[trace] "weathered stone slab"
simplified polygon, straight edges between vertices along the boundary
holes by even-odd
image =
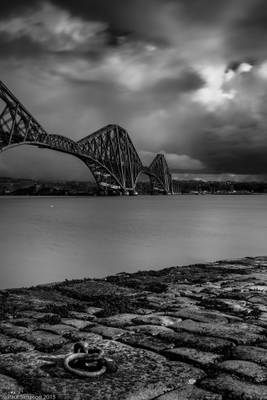
[[[48,324],[42,324],[37,328],[40,330],[46,331],[52,333],[59,335],[63,335],[71,331],[73,331],[77,329],[69,325],[61,324],[50,325]]]
[[[119,367],[116,373],[105,374],[97,378],[84,379],[76,377],[63,368],[63,358],[59,356],[54,357],[52,355],[44,357],[42,353],[36,352],[2,355],[0,359],[1,368],[7,373],[15,377],[19,377],[29,384],[39,393],[54,394],[58,400],[118,400],[151,400],[169,391],[185,387],[191,381],[195,381],[204,377],[204,373],[200,370],[183,363],[170,361],[161,356],[148,351],[133,348],[117,342],[101,340],[97,345],[104,350],[105,355],[114,359]]]
[[[174,327],[178,325],[182,320],[179,318],[172,317],[164,315],[150,314],[148,315],[143,315],[133,319],[131,322],[132,323],[136,325],[140,324],[141,325],[145,325],[149,324],[154,325],[160,325],[168,327]]]
[[[226,399],[245,400],[267,400],[267,386],[263,385],[258,385],[245,382],[237,379],[229,375],[225,374],[221,374],[216,378],[212,378],[204,379],[201,383],[202,386],[207,389],[224,395]]]
[[[98,334],[93,333],[84,331],[80,331],[74,330],[75,331],[71,331],[63,335],[64,337],[72,342],[71,347],[73,344],[73,342],[84,341],[88,341],[90,344],[91,345],[99,343],[100,339],[101,341],[103,337]],[[64,348],[65,346],[64,344],[64,347],[61,347]],[[60,347],[60,352],[61,350],[61,348]]]
[[[222,400],[222,396],[196,387],[193,385],[186,385],[184,388],[175,390],[167,393],[156,398],[158,399],[155,400]]]
[[[76,319],[62,318],[61,322],[64,324],[68,325],[77,329],[84,329],[89,326],[92,326],[92,323],[84,320]]]
[[[90,327],[90,332],[100,335],[107,339],[117,340],[115,339],[117,339],[127,332],[127,331],[124,330],[119,328],[105,326],[103,325],[97,325],[91,328]]]
[[[169,332],[159,332],[158,335],[159,338],[175,343],[176,346],[191,347],[206,351],[221,353],[227,352],[234,347],[234,343],[229,340],[224,339],[215,337],[207,336],[203,336],[196,333],[192,333],[184,331],[176,332],[171,331]]]
[[[255,284],[250,286],[249,289],[249,291],[258,292],[267,292],[267,285],[263,283]]]
[[[38,350],[46,352],[51,352],[59,348],[64,344],[67,343],[67,340],[61,336],[57,335],[44,331],[40,330],[36,330],[25,336],[25,340],[30,342],[30,343],[34,344],[35,348]]]
[[[13,319],[9,320],[10,323],[11,321],[13,325],[15,325],[19,326],[32,328],[38,325],[37,321],[33,319],[29,318],[15,318],[17,319]]]
[[[145,315],[154,313],[154,310],[153,309],[145,308],[141,307],[143,308],[138,308],[136,309],[136,313],[139,315]]]
[[[12,396],[12,392],[14,394],[13,396],[15,399],[15,395],[17,395],[23,392],[23,387],[20,385],[19,385],[17,381],[11,377],[4,375],[0,374],[0,398],[4,400],[9,398],[8,397],[8,396]]]
[[[68,341],[64,338],[56,334],[41,330],[35,330],[33,331],[28,328],[21,327],[6,323],[6,324],[2,323],[0,326],[0,331],[9,336],[26,341],[34,345],[36,349],[41,351],[50,352],[60,347]]]
[[[129,325],[133,325],[132,320],[138,317],[138,315],[136,314],[132,314],[124,313],[122,314],[117,314],[113,316],[105,318],[98,318],[96,321],[97,323],[106,325],[119,328],[123,328]]]
[[[210,298],[210,299],[206,301],[208,307],[212,308],[226,312],[233,313],[238,315],[248,315],[252,313],[253,309],[249,303],[243,300],[225,299],[217,299],[219,298],[214,299]]]
[[[198,303],[198,299],[194,299],[190,297],[182,296],[184,297],[180,296],[175,298],[175,302],[173,302],[171,306],[165,307],[161,302],[161,306],[158,308],[164,308],[168,310],[168,309],[175,308],[178,310],[180,310],[184,308],[194,308]],[[190,295],[193,296],[193,295],[194,294]],[[202,297],[202,295],[199,296]]]
[[[94,307],[90,306],[92,307],[86,307],[85,311],[90,315],[92,315],[96,316],[101,313],[103,312],[103,308],[98,307]]]
[[[267,340],[266,342],[262,342],[257,344],[258,347],[261,347],[267,349]]]
[[[127,344],[131,346],[142,348],[150,350],[157,352],[161,352],[167,349],[173,348],[175,344],[161,340],[158,338],[153,336],[149,336],[141,333],[129,332],[130,333],[126,333],[118,338],[119,341],[123,343]]]
[[[175,335],[175,332],[171,329],[164,326],[154,325],[134,325],[126,328],[130,331],[133,331],[138,333],[142,333],[154,336],[156,336],[160,334],[166,334]]]
[[[69,313],[69,317],[76,319],[88,321],[91,321],[95,319],[94,313],[81,312],[75,311],[70,311]],[[101,308],[97,309],[99,310],[98,312],[101,312],[102,310]],[[89,309],[92,308],[94,309],[94,307],[89,307]],[[95,312],[97,313],[97,311]]]
[[[249,344],[264,340],[264,336],[259,334],[264,333],[264,329],[260,327],[253,325],[243,323],[221,324],[210,324],[188,320],[182,321],[179,326],[179,329],[204,335],[208,335],[212,336],[219,337],[231,340],[239,344]],[[177,327],[174,328],[177,330]]]
[[[160,296],[150,295],[148,296],[147,296],[146,300],[149,308],[156,310],[161,310],[163,306],[164,307],[166,306],[166,302],[164,305]]]
[[[252,361],[265,366],[267,367],[267,349],[261,348],[262,347],[248,346],[238,346],[234,349],[233,354],[233,356],[238,359]]]
[[[0,334],[0,352],[1,354],[22,352],[29,351],[30,351],[34,349],[33,345],[32,345],[25,341],[14,338],[9,337],[2,334]]]
[[[249,361],[239,360],[227,360],[218,365],[219,368],[229,373],[234,373],[244,378],[247,378],[252,380],[256,383],[261,383],[267,381],[267,368],[259,365],[255,363]]]
[[[261,304],[267,306],[267,295],[262,295],[260,296],[256,296],[250,297],[249,301],[252,303],[259,304]]]
[[[210,312],[201,310],[187,309],[186,309],[175,312],[166,313],[166,315],[174,316],[184,319],[190,319],[196,321],[207,323],[228,323],[228,322],[227,318],[222,315],[218,312],[218,313],[214,312]]]
[[[193,348],[179,347],[180,348],[175,348],[168,350],[165,351],[164,354],[171,359],[185,361],[202,367],[206,367],[216,363],[221,360],[222,360],[222,355],[216,354],[209,352],[204,352]]]
[[[259,314],[259,319],[262,321],[267,322],[267,312],[261,312],[260,316]]]
[[[40,323],[43,323],[56,324],[60,322],[60,316],[54,313],[47,313],[32,311],[25,311],[21,313],[21,316],[35,320]]]
[[[132,290],[121,286],[116,285],[106,281],[94,280],[88,280],[90,279],[84,281],[74,282],[61,285],[58,288],[61,292],[68,296],[78,300],[90,301],[99,297],[99,296],[103,297],[112,296],[121,296],[126,295],[133,292]],[[85,311],[88,312],[88,309]]]

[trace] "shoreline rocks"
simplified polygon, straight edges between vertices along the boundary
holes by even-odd
[[[0,291],[0,397],[31,395],[47,396],[52,399],[99,400],[229,400],[267,400],[267,257],[248,258],[234,260],[225,260],[212,263],[168,268],[158,271],[140,271],[132,274],[122,273],[100,280],[88,279],[61,282],[33,287]],[[94,378],[80,378],[65,370],[63,364],[66,355],[72,353],[74,342],[86,340],[90,346],[102,349],[106,357],[113,359],[118,364],[118,371]]]

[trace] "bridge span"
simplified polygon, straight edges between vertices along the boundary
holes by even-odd
[[[136,194],[136,186],[138,179],[141,174],[149,175],[152,191],[167,194],[172,194],[172,178],[164,154],[157,154],[150,166],[143,166],[139,156],[133,144],[127,131],[118,125],[108,125],[76,142],[65,136],[47,133],[44,129],[24,106],[4,84],[0,80],[0,153],[16,146],[27,145],[40,147],[62,152],[75,156],[85,163],[90,170],[100,190],[105,193],[115,192],[125,194]]]

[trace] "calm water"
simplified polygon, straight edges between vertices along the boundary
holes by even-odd
[[[245,196],[194,196],[163,196],[96,198],[0,198],[0,219],[1,223],[0,240],[1,288],[22,286],[74,278],[93,277],[101,277],[123,271],[133,272],[139,269],[154,269],[170,266],[187,264],[226,258],[262,255],[266,255],[267,221],[267,197],[263,195]]]

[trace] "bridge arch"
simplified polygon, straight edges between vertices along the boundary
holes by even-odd
[[[98,161],[91,158],[91,157],[84,154],[79,154],[72,151],[68,151],[66,147],[68,145],[64,142],[62,148],[60,146],[54,147],[50,144],[46,142],[32,141],[24,141],[19,143],[15,143],[6,146],[0,149],[0,153],[1,152],[7,151],[13,148],[27,145],[28,146],[32,146],[51,150],[65,153],[73,156],[77,158],[86,165],[86,166],[90,171],[96,182],[99,187],[104,190],[105,187],[100,180],[101,177],[98,171],[101,171],[102,179],[103,181],[103,174],[106,178],[108,175],[109,180],[105,179],[105,182],[109,181],[109,188],[115,190],[122,189],[118,180],[116,176],[114,176],[110,170],[109,170],[103,165]],[[53,142],[58,141],[59,137],[61,140],[64,137],[60,136],[55,138],[53,138]]]
[[[165,192],[165,188],[163,183],[158,176],[157,176],[150,171],[149,167],[143,167],[143,169],[141,170],[136,178],[136,180],[134,186],[134,190],[137,191],[137,186],[140,181],[141,174],[142,175],[144,175],[148,177],[150,181],[151,191],[151,193],[154,193],[158,191],[163,193]]]
[[[85,163],[92,173],[98,186],[102,190],[107,191],[111,190],[125,193],[135,193],[136,183],[141,173],[147,174],[150,178],[154,188],[160,187],[161,190],[169,194],[170,190],[170,173],[164,155],[158,154],[149,167],[144,167],[134,146],[127,131],[118,125],[110,124],[76,142],[73,140],[62,135],[50,134],[46,132],[43,128],[4,84],[0,80],[0,98],[4,104],[2,111],[0,111],[0,151],[4,151],[16,146],[27,145],[36,146],[41,148],[45,148],[70,154],[78,158]]]

